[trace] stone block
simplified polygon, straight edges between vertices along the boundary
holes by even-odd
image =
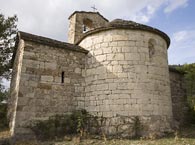
[[[61,79],[63,78],[57,76],[55,77],[54,78],[54,82],[59,83],[61,83]]]
[[[132,60],[137,61],[135,60],[140,60],[140,55],[137,53],[125,53],[125,60]]]
[[[105,54],[110,53],[112,53],[112,47],[107,47],[103,49],[103,53]]]
[[[64,78],[64,83],[70,83],[71,79],[70,81],[70,78]]]
[[[118,42],[117,46],[121,46],[121,47],[125,46],[126,41],[118,41]]]
[[[113,68],[113,72],[122,72],[123,71],[122,66],[116,65],[114,65]]]
[[[100,36],[98,38],[97,36],[94,40],[94,44],[97,44],[103,42],[103,40],[104,38]]]
[[[149,51],[148,47],[137,47],[139,48],[138,51],[138,52],[143,53],[145,53],[149,55]]]
[[[127,78],[128,76],[128,74],[126,73],[119,73],[116,75],[120,78]]]
[[[100,47],[101,45],[101,48],[107,48],[108,47],[108,43],[101,43]]]
[[[28,104],[30,100],[30,98],[24,97],[19,97],[18,100],[18,105],[24,105],[22,106],[28,105]]]
[[[53,76],[43,76],[45,75],[41,76],[41,81],[44,82],[53,82]]]
[[[94,70],[95,75],[96,74],[99,74],[106,73],[107,69],[106,71],[106,67],[102,66],[98,67]]]
[[[103,54],[102,49],[98,49],[94,51],[94,55],[102,55]]]
[[[109,43],[109,46],[113,47],[111,46],[117,46],[117,42],[113,41]]]
[[[105,41],[103,42],[111,42],[112,40],[112,36],[110,35],[106,35],[108,36],[105,36],[103,40]]]
[[[137,47],[129,47],[125,46],[127,47],[122,47],[122,52],[126,52],[137,53],[138,51]]]
[[[54,62],[45,62],[44,67],[46,69],[53,69],[53,70],[57,69],[57,64]]]
[[[125,41],[125,42],[124,46],[128,46],[133,47],[136,45],[136,41]]]
[[[74,72],[77,74],[81,74],[81,69],[79,68],[75,68]]]
[[[28,85],[33,87],[37,87],[38,83],[37,81],[33,81],[29,80],[28,83]]]
[[[103,73],[98,75],[98,79],[102,80],[101,79],[106,79],[107,78],[107,73]],[[104,81],[102,81],[100,83],[104,83]],[[99,83],[99,82],[98,83]]]
[[[112,65],[116,65],[119,64],[119,61],[112,60],[111,63]]]
[[[126,82],[119,82],[117,88],[118,89],[122,91],[123,90],[127,90],[128,89],[128,85],[127,87],[128,83]]]
[[[108,84],[98,84],[96,87],[97,90],[108,90]]]
[[[107,54],[107,60],[124,60],[124,54],[116,53],[118,54]]]
[[[112,47],[112,52],[115,53],[121,53],[121,47],[117,47],[119,46],[115,47]]]
[[[106,59],[106,55],[98,55],[97,57],[96,55],[96,60],[99,62],[105,61]]]
[[[109,83],[109,90],[113,90],[117,89],[117,83]]]
[[[39,61],[27,59],[23,59],[23,63],[22,61],[23,66],[28,67],[35,68],[39,68]]]
[[[128,36],[126,35],[113,35],[112,37],[113,41],[121,41],[128,40]]]
[[[102,105],[101,104],[99,108],[100,110],[98,111],[106,112],[110,111],[110,109],[109,104],[105,104],[105,103]],[[105,101],[106,101],[105,99],[104,103]]]
[[[102,116],[105,117],[113,117],[113,115],[114,113],[110,111],[106,112],[102,112]]]
[[[131,98],[131,95],[127,93],[131,93],[128,91],[124,93],[124,90],[120,90],[121,92],[118,96],[118,98],[123,99],[125,99],[126,100]],[[127,102],[124,102],[125,105]]]

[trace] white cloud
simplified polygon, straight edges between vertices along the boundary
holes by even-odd
[[[173,34],[173,43],[175,41],[176,42],[180,42],[185,40],[185,38],[186,40],[189,32],[184,30],[185,31],[180,31]]]
[[[146,2],[148,3],[142,7],[139,11],[137,11],[133,17],[133,20],[139,22],[144,23],[148,23],[152,17],[153,17],[155,13],[163,3],[163,0],[158,0],[157,4],[156,2],[155,4],[154,0],[150,0],[150,2]]]
[[[169,62],[172,64],[177,64],[190,63],[195,62],[195,31],[194,29],[192,30],[184,30],[176,32],[172,35],[171,40],[172,40],[171,45],[169,49]]]
[[[186,7],[188,4],[188,0],[168,0],[167,6],[164,10],[165,13],[169,13],[178,8],[182,7]]]
[[[139,9],[135,14],[133,18],[133,20],[144,23],[148,23],[150,20],[155,14],[162,6],[165,6],[164,11],[165,13],[169,13],[177,9],[182,7],[186,7],[188,4],[188,0],[147,0],[149,1],[144,1],[146,2],[144,6]]]
[[[7,15],[11,15],[16,14],[19,18],[18,26],[19,30],[25,31],[27,32],[45,36],[64,41],[67,39],[68,23],[68,16],[76,10],[92,11],[91,7],[95,4],[99,12],[107,18],[111,20],[118,18],[132,20],[143,23],[148,23],[156,14],[158,10],[164,8],[166,5],[165,11],[172,11],[182,6],[182,4],[187,6],[187,0],[127,0],[95,0],[36,0],[18,0],[20,1],[14,0],[0,0],[1,7],[0,11]]]

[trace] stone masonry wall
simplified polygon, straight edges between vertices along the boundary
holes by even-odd
[[[105,26],[107,22],[107,21],[98,14],[94,12],[95,13],[91,12],[84,12],[82,13],[75,13],[74,15],[70,17],[69,22],[70,20],[69,24],[68,39],[69,44],[70,43],[75,43],[84,35],[83,30],[83,21],[86,19],[88,19],[92,21],[92,25],[91,29],[92,29]]]
[[[187,99],[185,87],[184,80],[184,75],[180,73],[170,70],[169,75],[170,73],[171,90],[172,103],[173,113],[173,119],[178,123],[176,124],[180,126],[185,124],[187,120],[187,114],[188,110]]]
[[[10,95],[8,107],[8,112],[9,124],[11,135],[15,134],[14,133],[15,123],[16,112],[18,100],[19,86],[19,82],[21,74],[22,63],[24,48],[24,41],[22,40],[20,40],[18,44],[17,51],[16,49],[14,64],[13,63],[12,77],[10,87]]]
[[[24,55],[22,60],[21,77],[19,84],[19,91],[17,109],[15,121],[15,136],[24,137],[32,133],[31,131],[24,127],[28,125],[30,120],[45,119],[52,115],[65,113],[74,110],[80,106],[82,107],[84,105],[83,100],[84,90],[83,86],[84,80],[82,76],[82,69],[84,68],[85,54],[83,53],[67,50],[63,48],[57,48],[49,46],[44,45],[40,45],[29,41],[25,41]],[[64,83],[62,83],[62,72],[64,72]]]
[[[170,124],[172,120],[172,108],[170,90],[170,85],[167,58],[167,45],[164,39],[157,35],[149,32],[134,30],[128,30],[116,29],[92,34],[83,39],[79,45],[88,50],[89,51],[87,59],[85,78],[86,85],[85,90],[86,95],[85,98],[85,109],[93,114],[107,118],[106,126],[104,129],[107,134],[115,134],[120,133],[125,136],[128,136],[131,129],[132,129],[133,120],[137,115],[143,125],[142,134],[146,134],[149,132],[162,132],[170,130]],[[152,53],[149,49],[152,41]]]

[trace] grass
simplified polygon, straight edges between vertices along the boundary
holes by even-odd
[[[122,139],[110,139],[112,140],[106,139],[94,139],[90,138],[86,139],[79,139],[81,138],[77,136],[71,137],[67,137],[62,141],[43,142],[19,142],[15,144],[18,145],[195,145],[195,126],[189,126],[191,127],[184,128],[174,135],[165,138],[157,139],[138,139],[134,140]],[[7,131],[2,131],[4,132],[0,132],[0,140],[3,139],[8,138],[9,136],[9,132]]]

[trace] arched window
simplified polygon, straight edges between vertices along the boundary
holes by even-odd
[[[155,49],[156,41],[153,39],[149,39],[148,44],[149,54],[149,58],[152,59],[152,58],[155,54]]]
[[[83,20],[83,33],[84,33],[92,29],[93,28],[93,24],[92,20],[91,20],[87,18]]]

